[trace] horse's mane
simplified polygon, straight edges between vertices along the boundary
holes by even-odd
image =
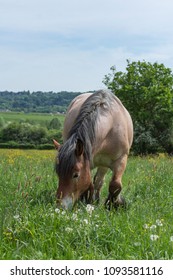
[[[65,177],[71,173],[72,169],[76,162],[76,157],[75,152],[76,144],[79,139],[83,144],[84,150],[84,158],[91,163],[92,161],[92,149],[96,142],[96,135],[97,123],[99,116],[108,112],[114,98],[114,95],[108,90],[101,90],[94,93],[88,97],[81,107],[80,111],[75,122],[68,135],[66,142],[60,147],[58,158],[59,164],[56,165],[58,175],[61,177]]]

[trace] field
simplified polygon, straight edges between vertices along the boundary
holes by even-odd
[[[173,259],[173,159],[164,155],[160,155],[156,157],[130,157],[128,163],[123,179],[123,195],[126,199],[127,203],[127,210],[110,211],[106,210],[103,205],[107,194],[107,187],[111,174],[107,174],[104,186],[102,192],[101,202],[99,206],[93,205],[76,205],[72,212],[56,209],[55,196],[57,185],[57,178],[54,172],[54,165],[55,151],[42,151],[0,150],[0,259],[7,259],[119,259]]]
[[[56,114],[36,113],[29,113],[13,112],[0,112],[0,117],[2,117],[3,118],[5,122],[13,122],[11,121],[18,122],[27,122],[32,123],[39,124],[43,126],[48,122],[52,120],[54,118],[58,117],[58,118],[62,123],[64,120],[64,115],[60,114]]]

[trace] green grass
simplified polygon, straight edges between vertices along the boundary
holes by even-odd
[[[106,177],[102,192],[101,202],[99,206],[94,206],[94,210],[89,214],[85,205],[76,205],[73,210],[68,212],[56,209],[55,196],[57,185],[57,178],[53,170],[55,153],[54,151],[34,151],[0,150],[0,243],[0,259],[128,259],[173,259],[173,190],[172,186],[173,180],[173,159],[162,155],[155,157],[130,157],[128,163],[123,179],[123,195],[126,199],[127,203],[127,210],[110,211],[106,210],[103,205],[107,194],[107,186],[110,179],[111,173],[109,172]]]
[[[53,118],[58,118],[62,123],[64,120],[64,115],[60,114],[51,114],[31,113],[13,112],[0,112],[0,117],[2,117],[3,118],[5,122],[13,122],[11,121],[18,122],[30,122],[39,124],[44,125],[45,125],[46,122],[50,122]]]

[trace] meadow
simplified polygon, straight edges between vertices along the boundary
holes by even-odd
[[[6,150],[0,149],[0,259],[86,259],[121,259],[132,260],[136,259],[140,260],[151,259],[173,259],[173,158],[161,154],[157,156],[149,157],[130,157],[128,161],[127,168],[123,177],[123,195],[126,199],[127,203],[127,209],[113,210],[109,211],[104,208],[104,203],[107,193],[107,187],[111,174],[107,174],[102,191],[100,205],[87,205],[77,204],[72,211],[60,210],[56,208],[55,196],[57,187],[57,177],[54,170],[55,151],[19,150]]]
[[[0,117],[4,119],[5,122],[26,122],[35,124],[39,124],[42,126],[44,126],[54,118],[58,118],[62,124],[64,120],[64,115],[62,114],[55,114],[49,113],[51,114],[41,113],[31,113],[13,112],[0,112]]]

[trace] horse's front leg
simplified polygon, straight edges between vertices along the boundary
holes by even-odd
[[[103,184],[105,175],[108,169],[109,168],[103,167],[98,167],[97,171],[94,177],[94,201],[98,203],[99,203],[100,199],[100,191]]]
[[[127,156],[126,154],[122,156],[117,160],[116,161],[112,169],[113,173],[113,175],[109,185],[109,194],[105,202],[105,206],[110,210],[111,206],[112,206],[117,209],[120,206],[125,207],[126,205],[124,198],[123,199],[120,195],[122,188],[122,184],[121,179],[122,181],[122,176],[125,170],[127,161]]]

